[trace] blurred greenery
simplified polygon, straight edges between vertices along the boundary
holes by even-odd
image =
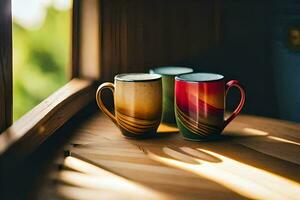
[[[43,24],[40,28],[32,30],[26,29],[15,22],[13,24],[13,61],[14,65],[13,74],[13,112],[14,120],[16,120],[39,103],[56,90],[67,82],[68,78],[68,67],[70,59],[71,23],[71,14],[70,10],[63,11],[54,9],[53,7],[49,7],[47,11],[47,15]]]

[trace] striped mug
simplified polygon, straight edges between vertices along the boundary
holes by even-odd
[[[138,138],[150,137],[155,135],[161,120],[162,110],[162,83],[161,76],[156,74],[134,73],[129,73],[125,74],[120,74],[115,76],[114,80],[114,84],[107,82],[99,86],[96,93],[96,100],[99,107],[103,112],[106,115],[118,126],[123,135],[127,137]],[[115,110],[113,115],[105,106],[101,98],[101,94],[104,89],[109,89],[113,92],[114,100],[114,106]]]
[[[231,80],[225,84],[224,76],[218,74],[206,73],[193,73],[176,76],[175,80],[175,109],[177,126],[185,139],[197,141],[216,138],[231,121],[240,113],[245,101],[245,91],[240,83],[236,80]],[[225,120],[224,119],[225,98],[228,92],[231,87],[236,87],[240,90],[241,98],[239,104],[232,114]]]

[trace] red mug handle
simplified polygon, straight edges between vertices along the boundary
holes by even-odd
[[[224,124],[224,128],[239,114],[243,107],[245,102],[245,91],[242,85],[236,80],[232,80],[228,82],[227,81],[225,95],[227,99],[227,94],[230,88],[235,87],[239,89],[241,96],[240,102],[239,103],[237,107],[229,117],[225,120]]]

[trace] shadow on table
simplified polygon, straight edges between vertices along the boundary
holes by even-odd
[[[178,134],[165,140],[157,140],[150,144],[144,143],[138,144],[149,157],[157,162],[193,173],[217,183],[245,197],[253,199],[292,199],[300,195],[300,145],[298,142],[274,136],[262,130],[251,128],[245,128],[240,132],[233,132],[224,134],[217,140],[206,142],[193,142],[182,140]]]

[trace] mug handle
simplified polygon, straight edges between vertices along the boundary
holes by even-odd
[[[225,95],[227,99],[227,94],[230,88],[235,87],[239,89],[241,96],[240,102],[239,103],[237,107],[229,117],[225,120],[224,124],[224,128],[239,114],[243,107],[245,102],[245,90],[241,84],[236,80],[232,80],[228,82],[227,81]]]
[[[107,82],[102,84],[98,87],[98,88],[96,92],[96,99],[98,107],[102,110],[103,113],[107,116],[116,124],[117,124],[117,121],[115,115],[108,110],[104,104],[101,98],[101,94],[104,89],[110,89],[114,95],[114,90],[115,88],[113,83]]]

